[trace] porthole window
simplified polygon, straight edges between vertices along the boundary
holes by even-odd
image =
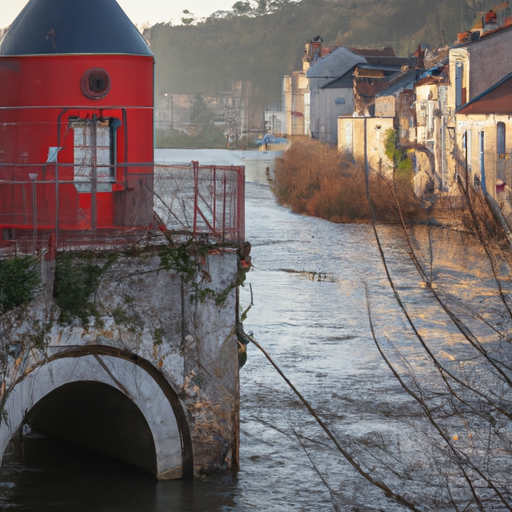
[[[86,71],[82,77],[81,86],[82,93],[87,97],[91,99],[102,99],[110,92],[110,78],[108,74],[104,69],[98,68],[93,68]]]

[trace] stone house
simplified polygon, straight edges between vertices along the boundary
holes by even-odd
[[[396,57],[392,48],[376,49],[364,49],[339,47],[311,67],[307,73],[310,90],[310,137],[334,144],[338,143],[338,117],[354,114],[360,116],[375,114],[375,99],[376,95],[395,81],[416,64],[416,58],[404,58]]]
[[[470,182],[481,186],[483,191],[499,201],[500,205],[512,218],[508,194],[512,180],[512,72],[472,100],[457,109],[457,126],[458,168]]]
[[[393,129],[395,117],[364,117],[342,116],[338,118],[338,150],[341,152],[346,152],[350,154],[356,164],[363,165],[366,151],[369,167],[373,170],[383,173],[389,177],[392,177],[393,167],[393,163],[387,156],[385,152],[385,146],[388,130]]]
[[[409,141],[410,136],[409,131],[414,130],[415,124],[410,108],[413,101],[412,87],[418,73],[417,69],[418,61],[417,57],[401,58],[388,55],[379,55],[377,50],[365,50],[365,63],[357,64],[352,71],[354,110],[352,114],[338,117],[338,148],[351,154],[355,161],[363,161],[366,152],[370,169],[392,176],[393,162],[387,157],[385,147],[390,129],[398,130],[399,135],[403,135],[404,141]]]
[[[453,186],[453,181],[460,162],[460,153],[466,151],[462,144],[463,134],[466,130],[468,119],[467,114],[479,112],[486,116],[484,125],[496,133],[499,121],[494,114],[500,115],[505,107],[489,100],[498,90],[503,91],[506,86],[502,81],[512,70],[512,56],[510,49],[512,42],[512,24],[501,28],[495,28],[488,32],[482,32],[478,40],[456,46],[450,49],[448,66],[449,66],[450,85],[447,89],[445,116],[447,128],[458,150],[447,156],[447,167],[449,172],[445,186]],[[476,130],[472,130],[468,140],[472,153],[483,143],[483,153],[488,152],[488,159],[496,155],[497,137],[486,137],[481,143],[474,140]],[[476,176],[483,180],[483,186],[491,196],[495,196],[496,165],[491,165],[486,176],[483,168]]]
[[[467,31],[472,35],[458,38],[463,41],[449,48],[446,54],[440,53],[437,62],[420,76],[414,85],[414,105],[416,120],[416,131],[414,145],[415,174],[419,184],[416,190],[418,194],[432,190],[443,192],[450,196],[459,196],[461,192],[456,179],[466,150],[462,132],[460,131],[459,110],[493,87],[512,71],[512,56],[508,50],[512,41],[512,28],[509,24],[498,28],[494,22],[482,23],[479,31]],[[470,148],[474,141],[470,137],[468,141]],[[487,124],[494,122],[488,118]],[[481,179],[478,173],[477,180]]]
[[[310,99],[310,137],[334,144],[338,142],[338,116],[350,114],[354,111],[353,73],[357,65],[366,63],[366,59],[362,56],[345,47],[339,47],[317,62],[307,71],[306,76],[309,81]]]
[[[285,135],[289,138],[296,136],[300,136],[309,135],[310,127],[310,94],[309,81],[306,75],[311,66],[330,53],[330,49],[323,46],[323,40],[319,35],[305,43],[304,57],[302,59],[302,69],[294,71],[291,75],[285,75],[283,83],[283,102],[285,118]]]
[[[286,125],[286,136],[291,137],[298,135],[307,135],[309,128],[309,86],[308,81],[303,71],[295,71],[290,75],[285,76],[283,85],[284,93],[284,105]]]
[[[353,73],[354,101],[354,115],[376,117],[376,99],[379,94],[389,89],[395,84],[402,81],[405,77],[406,83],[416,67],[418,66],[418,59],[414,56],[407,58],[391,56],[383,56],[378,54],[372,55],[366,55],[366,63],[357,65]]]
[[[414,109],[416,124],[414,145],[415,149],[415,191],[418,195],[436,190],[446,189],[448,180],[446,157],[448,148],[453,151],[447,129],[447,118],[446,101],[448,88],[450,84],[448,70],[448,58],[447,54],[441,57],[435,65],[420,75],[414,86]]]

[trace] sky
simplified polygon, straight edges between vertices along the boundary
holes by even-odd
[[[197,17],[205,17],[218,10],[230,10],[236,0],[150,0],[117,0],[123,9],[130,18],[133,23],[140,25],[148,22],[152,25],[159,22],[167,22],[171,21],[174,24],[180,24],[180,19],[183,15],[182,10],[187,9]],[[28,0],[0,0],[0,28],[6,27],[12,22],[22,9]]]

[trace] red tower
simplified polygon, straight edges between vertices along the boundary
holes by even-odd
[[[30,0],[8,31],[0,47],[0,240],[15,238],[26,232],[55,233],[62,239],[80,232],[108,232],[147,227],[152,223],[153,179],[153,89],[154,59],[149,47],[115,0]]]

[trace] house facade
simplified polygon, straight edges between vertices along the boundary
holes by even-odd
[[[418,196],[434,191],[452,197],[464,194],[458,183],[467,176],[471,183],[481,187],[490,196],[503,204],[503,192],[512,181],[512,168],[510,160],[512,133],[509,119],[512,115],[512,111],[509,107],[512,90],[510,75],[512,71],[512,25],[504,17],[504,24],[500,27],[490,11],[481,21],[479,30],[473,30],[454,46],[429,57],[429,68],[421,70],[423,57],[418,53],[418,65],[403,67],[401,73],[390,74],[387,78],[381,76],[385,69],[374,64],[358,64],[354,72],[354,113],[339,117],[338,148],[342,151],[349,151],[357,161],[365,147],[369,163],[373,170],[384,172],[391,163],[386,162],[383,139],[375,129],[377,125],[391,127],[396,130],[397,146],[411,152],[415,170],[414,187]],[[368,80],[363,88],[359,82],[363,76]]]
[[[334,144],[338,143],[338,117],[343,115],[350,114],[354,111],[353,72],[357,65],[365,63],[366,59],[345,47],[339,47],[310,67],[305,76],[309,79],[310,100],[310,137]]]
[[[446,56],[440,58],[436,64],[421,75],[414,85],[414,106],[416,118],[415,150],[416,175],[423,175],[421,182],[439,192],[452,196],[462,195],[458,183],[458,176],[465,177],[466,155],[468,149],[470,154],[468,163],[473,171],[477,169],[477,147],[481,144],[473,134],[476,129],[466,135],[468,123],[483,123],[482,119],[473,118],[470,122],[466,115],[462,118],[463,107],[494,87],[512,70],[512,56],[509,50],[512,39],[512,26],[497,28],[493,24],[490,32],[475,32],[468,42],[458,44],[450,48]],[[474,183],[482,183],[491,196],[495,197],[496,165],[487,162],[492,168],[486,173],[469,174]],[[489,104],[484,125],[496,131],[497,118],[491,116]],[[486,142],[491,153],[491,148],[496,147],[496,137]],[[496,115],[500,113],[498,104],[494,106]],[[421,194],[424,190],[418,189],[417,193]]]
[[[501,203],[502,209],[505,205],[503,193],[508,192],[512,183],[512,73],[509,74],[486,91],[458,109],[457,114],[457,145],[459,149],[459,159],[463,161],[461,172],[467,173],[469,182],[480,185],[484,191]]]
[[[387,135],[394,126],[394,117],[365,117],[343,116],[338,119],[338,129],[339,133],[338,142],[338,151],[350,154],[356,164],[363,165],[364,163],[366,154],[370,168],[391,177],[393,173],[393,162],[387,157],[385,149]]]

